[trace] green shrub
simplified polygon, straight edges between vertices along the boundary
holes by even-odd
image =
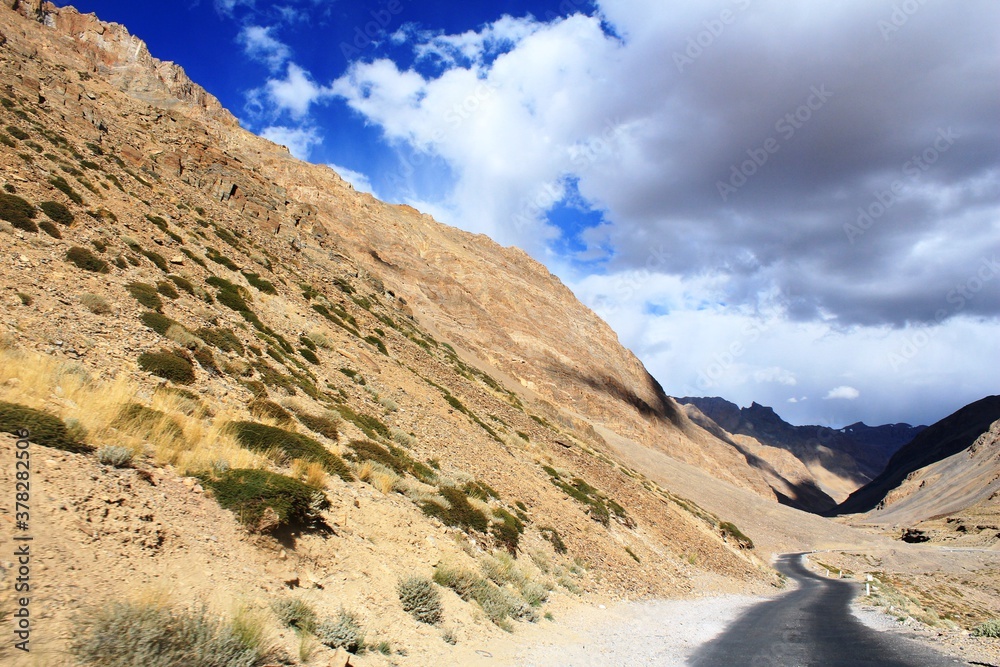
[[[232,469],[215,476],[205,475],[201,478],[204,484],[212,490],[220,506],[233,512],[242,523],[253,531],[266,532],[285,526],[307,526],[315,522],[317,510],[328,506],[329,502],[322,493],[295,479],[265,470],[251,469]]]
[[[74,216],[67,206],[61,203],[53,201],[44,201],[39,204],[39,208],[53,221],[69,227],[74,221]]]
[[[311,363],[315,365],[319,365],[320,361],[316,354],[308,348],[299,348],[298,353],[304,358]]]
[[[274,284],[261,278],[258,274],[244,271],[243,274],[251,285],[260,291],[267,294],[276,295],[278,294],[277,290]]]
[[[146,439],[152,438],[154,435],[165,434],[171,439],[176,441],[183,440],[184,436],[182,427],[174,418],[161,411],[134,402],[124,405],[112,424],[116,427]]]
[[[434,625],[440,623],[443,617],[443,610],[439,592],[434,588],[434,584],[425,577],[412,576],[398,582],[397,590],[403,609],[420,622]]]
[[[49,183],[61,191],[72,201],[78,205],[83,205],[83,198],[74,190],[62,176],[54,176],[49,179]]]
[[[315,635],[320,642],[333,649],[341,648],[351,653],[356,653],[364,647],[364,633],[357,618],[353,614],[342,609],[336,619],[327,619],[316,626]]]
[[[474,530],[485,533],[489,524],[486,515],[481,511],[473,507],[462,490],[454,487],[442,487],[439,491],[440,495],[446,500],[449,506],[446,508],[434,502],[426,501],[420,504],[420,508],[426,515],[438,518],[447,525],[460,528],[465,531]]]
[[[640,563],[640,559],[633,551],[629,546],[625,546],[625,550],[627,553],[635,562]]]
[[[383,341],[378,337],[373,335],[369,335],[364,338],[364,340],[374,346],[383,354],[387,356],[389,355],[388,351]]]
[[[0,401],[0,431],[17,435],[19,430],[24,429],[28,430],[30,441],[36,444],[72,452],[91,452],[93,448],[77,439],[70,431],[65,423],[56,416],[44,411],[35,409],[19,404]]]
[[[28,139],[30,135],[19,128],[9,124],[6,128],[9,133],[16,138],[20,140]]]
[[[302,345],[310,350],[315,351],[317,350],[317,346],[315,342],[305,335],[300,335],[299,341]]]
[[[145,325],[159,334],[165,336],[168,330],[173,326],[181,326],[176,321],[158,312],[145,312],[140,315],[140,319]]]
[[[202,368],[214,374],[221,374],[215,362],[214,355],[208,347],[197,347],[192,353],[194,358]]]
[[[238,421],[229,423],[229,428],[238,442],[249,450],[266,453],[274,449],[281,451],[290,459],[301,459],[320,463],[329,472],[337,475],[345,481],[352,481],[353,477],[346,465],[340,457],[328,451],[320,442],[301,434],[254,422]]]
[[[567,548],[556,529],[552,527],[540,527],[539,532],[543,538],[551,543],[557,554],[567,554]]]
[[[1000,638],[1000,619],[991,619],[980,624],[973,629],[971,633],[972,636],[981,637]]]
[[[239,338],[231,328],[214,328],[204,327],[193,332],[206,343],[224,352],[235,352],[242,356],[246,351],[242,343]]]
[[[520,538],[524,531],[525,527],[522,521],[503,508],[494,508],[493,515],[501,521],[494,523],[490,526],[490,532],[500,545],[501,545],[512,555],[516,556],[518,550]]]
[[[292,421],[292,415],[280,405],[272,401],[263,398],[259,398],[250,402],[248,406],[251,415],[256,418],[269,418],[282,423],[288,423]]]
[[[164,273],[169,273],[169,265],[163,256],[154,251],[142,249],[141,248],[137,251],[145,256]]]
[[[211,617],[205,609],[177,610],[161,605],[116,602],[77,618],[70,645],[72,654],[84,665],[99,667],[180,667],[257,667],[270,662],[268,653],[260,638],[241,631],[236,624]]]
[[[210,260],[223,266],[233,271],[239,271],[239,266],[234,263],[234,262],[211,247],[206,247],[206,255]]]
[[[530,605],[517,595],[474,572],[458,567],[440,563],[435,569],[434,582],[452,589],[465,601],[474,600],[480,605],[489,619],[500,626],[508,617],[518,620],[537,620],[537,615]]]
[[[313,415],[305,412],[297,412],[296,417],[305,427],[314,432],[322,435],[335,442],[338,440],[338,424],[337,420],[328,416]]]
[[[112,312],[110,304],[104,297],[90,293],[85,293],[79,296],[80,302],[91,312],[99,315],[108,314]]]
[[[7,134],[0,132],[0,143],[13,148],[17,146],[17,142],[10,138]]]
[[[175,274],[171,274],[166,277],[175,284],[178,288],[191,295],[196,295],[194,285],[187,279],[181,276]],[[176,298],[175,296],[170,298]]]
[[[203,268],[207,268],[206,263],[202,259],[186,248],[181,248],[180,251],[190,259],[197,264]]]
[[[172,351],[164,350],[153,353],[148,352],[140,355],[138,359],[138,364],[141,369],[159,377],[181,384],[190,384],[194,382],[195,378],[193,363],[187,353],[180,349]]]
[[[74,246],[69,249],[66,253],[65,258],[79,268],[85,270],[103,274],[110,273],[110,268],[109,264],[95,255],[88,249],[82,247]]]
[[[153,310],[158,312],[162,310],[163,303],[157,292],[157,288],[152,285],[140,282],[133,282],[126,285],[126,290],[142,305]]]
[[[240,250],[241,248],[240,244],[236,237],[228,230],[217,226],[215,226],[213,231],[216,236],[235,249]]]
[[[728,541],[730,539],[734,540],[740,549],[754,549],[754,545],[753,541],[739,530],[739,528],[730,522],[719,522],[719,528],[722,533],[724,538]]]
[[[337,409],[345,420],[352,422],[370,438],[376,437],[376,434],[386,438],[391,438],[391,431],[382,421],[375,417],[369,415],[356,413],[350,406],[342,405],[337,407]]]
[[[132,451],[125,447],[114,445],[106,445],[99,448],[96,453],[97,458],[100,463],[104,465],[109,465],[118,468],[124,468],[131,467],[133,456]]]
[[[180,295],[177,291],[172,282],[164,281],[158,281],[155,290],[160,294],[170,299],[177,299]]]
[[[16,195],[5,193],[0,193],[0,219],[10,222],[15,228],[31,232],[37,232],[38,229],[33,220],[36,215],[35,208],[28,202],[22,198]]]
[[[38,223],[38,227],[48,235],[52,237],[57,239],[61,239],[62,237],[60,230],[51,222],[47,220],[44,220]]]
[[[317,615],[314,609],[306,602],[298,598],[287,597],[278,599],[272,602],[271,607],[281,624],[297,631],[313,633],[317,623]]]
[[[31,296],[25,293],[18,292],[17,295],[21,302],[25,306],[31,306],[35,300]]]
[[[482,583],[483,577],[474,571],[445,563],[439,563],[434,570],[433,581],[442,586],[451,589],[463,599],[467,601],[471,599],[473,591]]]

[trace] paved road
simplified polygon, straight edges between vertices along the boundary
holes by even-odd
[[[805,568],[798,553],[779,557],[776,568],[799,583],[798,588],[776,599],[754,606],[727,628],[723,634],[697,651],[689,663],[694,667],[798,667],[802,666],[845,667],[880,666],[907,667],[952,667],[965,662],[943,656],[907,639],[866,627],[850,613],[849,604],[858,591],[858,585],[846,581],[829,579],[814,574]]]

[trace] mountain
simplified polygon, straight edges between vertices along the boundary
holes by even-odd
[[[284,148],[252,134],[177,65],[157,60],[125,27],[48,3],[17,1],[0,4],[0,297],[0,455],[13,462],[22,428],[31,442],[31,535],[46,582],[32,599],[32,612],[48,623],[35,655],[63,655],[63,637],[88,636],[80,618],[102,619],[124,601],[149,608],[135,618],[173,618],[139,592],[164,588],[185,592],[171,603],[186,609],[200,600],[224,617],[243,604],[287,657],[304,648],[282,620],[300,602],[328,619],[352,609],[370,638],[409,653],[399,664],[467,664],[475,642],[538,619],[546,599],[570,601],[585,593],[612,598],[688,594],[696,590],[766,590],[778,580],[765,562],[770,549],[834,530],[813,517],[808,529],[772,519],[775,495],[755,461],[693,422],[601,320],[541,265],[519,250],[441,224],[409,207],[388,204],[355,190],[328,167],[299,162]],[[412,574],[436,580],[446,625],[420,623],[404,609],[400,584]],[[0,486],[15,488],[14,466],[2,466]],[[0,589],[0,609],[14,607],[13,586]],[[738,526],[747,506],[755,506],[753,528]]]
[[[717,437],[729,435],[733,445],[768,460],[788,477],[796,480],[791,496],[778,485],[775,489],[782,502],[813,512],[826,512],[851,492],[880,473],[894,452],[911,440],[926,427],[895,424],[871,427],[859,422],[840,429],[814,425],[794,426],[781,419],[772,408],[754,402],[746,409],[719,397],[684,397],[676,399],[679,403],[696,407],[699,413],[726,432]],[[798,462],[789,462],[781,451],[790,453]]]
[[[990,495],[1000,472],[995,455],[996,442],[994,424],[1000,417],[1000,396],[989,396],[964,407],[929,427],[893,455],[883,472],[853,493],[834,510],[833,514],[855,514],[879,510],[872,515],[887,520],[895,518],[915,521],[963,509]]]

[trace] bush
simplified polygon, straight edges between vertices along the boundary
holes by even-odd
[[[299,631],[313,633],[317,623],[317,614],[309,604],[297,598],[286,597],[275,600],[270,606],[280,622],[285,626]]]
[[[37,226],[32,221],[36,215],[35,208],[28,202],[22,198],[12,194],[0,193],[0,219],[10,222],[15,228],[31,232],[37,232]]]
[[[318,441],[300,434],[275,427],[253,422],[240,421],[229,423],[228,427],[239,443],[251,451],[266,452],[276,449],[284,453],[289,460],[296,459],[319,462],[330,473],[338,475],[345,481],[352,481],[353,477],[346,465],[340,457],[330,452]]]
[[[44,201],[39,204],[39,208],[53,221],[69,227],[74,222],[74,216],[70,210],[64,204],[53,201]]]
[[[176,321],[158,312],[145,312],[140,315],[140,319],[146,326],[163,336],[167,336],[167,331],[174,327],[182,327]]]
[[[62,237],[60,230],[51,222],[47,220],[40,221],[37,226],[48,235],[57,239],[61,239]]]
[[[307,348],[303,347],[298,350],[299,354],[309,362],[315,365],[319,365],[320,361],[316,354],[311,350]]]
[[[95,255],[88,249],[82,247],[74,246],[67,251],[65,257],[67,261],[69,261],[81,269],[102,274],[110,273],[110,268],[109,264]]]
[[[235,352],[242,356],[246,351],[242,343],[239,338],[231,328],[212,328],[204,327],[193,332],[206,343],[224,352]]]
[[[476,573],[465,569],[444,564],[440,564],[435,568],[434,581],[439,584],[452,589],[465,601],[474,600],[480,605],[490,620],[499,625],[508,617],[518,620],[537,621],[537,615],[530,605],[518,596],[504,588],[500,587]]]
[[[125,447],[113,445],[107,445],[99,448],[96,453],[98,460],[101,464],[108,465],[118,468],[123,468],[130,467],[133,459],[133,455],[132,451]]]
[[[194,286],[190,281],[183,277],[175,274],[171,274],[166,277],[170,280],[179,288],[192,296],[196,296],[196,292]]]
[[[55,176],[49,179],[49,183],[61,191],[72,201],[78,205],[83,205],[83,198],[74,190],[62,176]]]
[[[194,382],[195,378],[193,363],[185,352],[181,350],[161,350],[160,352],[150,353],[144,353],[139,356],[138,361],[140,368],[157,376],[181,384],[190,384]]]
[[[145,256],[164,273],[169,273],[169,266],[164,257],[157,252],[143,249],[140,248],[138,251]]]
[[[382,421],[375,417],[369,415],[357,413],[347,405],[341,405],[336,408],[345,420],[350,421],[356,425],[364,434],[370,438],[375,438],[376,434],[386,438],[391,438],[391,432],[388,427]]]
[[[30,135],[29,135],[18,127],[9,124],[6,128],[9,133],[17,139],[22,140],[28,139]]]
[[[91,452],[93,448],[77,439],[68,429],[65,423],[55,415],[19,404],[0,401],[0,432],[5,432],[17,435],[19,429],[27,429],[29,433],[29,439],[36,444],[72,452]]]
[[[177,291],[172,282],[164,281],[158,281],[156,287],[156,292],[170,299],[177,299],[180,295]]]
[[[162,310],[163,304],[162,300],[157,292],[157,288],[152,285],[140,282],[132,282],[125,286],[130,295],[134,297],[140,304],[150,309],[158,312]]]
[[[737,526],[730,522],[720,522],[719,528],[723,536],[727,542],[732,539],[740,549],[754,549],[754,545],[753,541],[739,530]]]
[[[276,295],[278,294],[274,284],[261,278],[258,274],[244,271],[243,274],[250,284],[260,291],[267,294]]]
[[[434,625],[439,623],[443,617],[443,610],[439,592],[435,589],[431,580],[423,577],[412,576],[399,582],[397,587],[397,591],[404,610],[412,615],[420,622]]]
[[[495,508],[493,511],[494,516],[501,521],[490,526],[490,532],[500,545],[501,545],[512,555],[516,556],[518,550],[520,538],[525,529],[524,524],[519,519],[503,508]]]
[[[338,437],[338,422],[331,417],[314,415],[303,412],[299,412],[295,414],[299,421],[310,430],[326,437],[333,441],[337,441]]]
[[[212,490],[220,506],[233,512],[241,523],[253,531],[266,532],[285,526],[297,527],[310,525],[317,520],[316,511],[330,505],[326,496],[298,480],[265,470],[251,469],[232,469],[215,476],[205,475],[201,478],[203,483]]]
[[[556,553],[561,554],[567,554],[567,548],[556,529],[551,527],[540,527],[539,532],[543,538],[551,543]]]
[[[205,609],[177,610],[161,605],[117,602],[78,619],[70,649],[82,664],[103,667],[179,667],[256,667],[269,661],[268,651],[263,648],[260,638],[241,631],[238,625],[210,617]]]
[[[182,440],[184,436],[182,427],[174,418],[161,411],[136,403],[128,403],[121,410],[113,422],[113,426],[120,428],[146,439],[150,439],[157,435],[163,434],[173,440]]]
[[[325,620],[316,627],[315,634],[321,643],[331,648],[342,648],[351,653],[356,653],[364,647],[364,633],[356,617],[352,614],[342,609],[336,620],[332,619]]]
[[[421,503],[420,508],[426,515],[438,518],[447,525],[460,528],[464,531],[474,530],[485,533],[488,527],[488,520],[485,514],[471,505],[463,491],[454,487],[443,487],[438,491],[450,506],[446,508],[436,503],[428,501]]]
[[[250,402],[248,406],[251,415],[257,418],[269,418],[282,423],[288,423],[292,421],[292,415],[280,405],[272,401],[263,398],[259,398]]]
[[[975,627],[971,632],[972,636],[981,637],[1000,638],[1000,619],[993,619],[982,623]]]

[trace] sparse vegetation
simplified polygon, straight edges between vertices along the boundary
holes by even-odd
[[[338,440],[338,421],[331,416],[315,415],[303,412],[297,412],[296,416],[299,421],[310,430],[326,437],[335,442]]]
[[[356,616],[347,611],[342,609],[336,619],[327,619],[318,624],[315,629],[315,635],[320,642],[331,648],[342,648],[351,653],[358,653],[364,646],[365,634]]]
[[[61,191],[73,202],[78,205],[83,205],[83,199],[68,183],[62,176],[54,176],[49,179],[49,183]]]
[[[106,445],[99,448],[96,453],[99,462],[104,465],[108,465],[117,468],[122,468],[131,467],[134,455],[132,451],[126,447],[115,445]]]
[[[484,533],[488,530],[489,523],[485,514],[471,505],[465,493],[459,488],[446,486],[439,489],[439,493],[446,502],[446,506],[432,501],[424,501],[419,505],[425,515],[437,518],[447,525],[460,528],[465,531],[475,530]]]
[[[556,553],[561,554],[567,554],[567,548],[561,537],[556,529],[552,527],[540,527],[538,530],[542,537],[551,543]]]
[[[206,328],[197,329],[194,333],[206,343],[224,352],[235,352],[241,356],[246,353],[244,346],[233,330],[229,328]]]
[[[115,602],[93,612],[77,617],[70,650],[82,664],[97,667],[178,667],[255,667],[269,663],[269,652],[263,643],[261,634],[247,633],[244,626],[212,617],[204,608],[174,609],[162,604]]]
[[[72,263],[81,269],[97,273],[105,274],[110,272],[110,268],[109,264],[92,253],[89,249],[77,246],[73,246],[67,251],[65,256],[66,260]]]
[[[634,522],[620,505],[602,493],[579,477],[575,477],[569,482],[563,479],[561,474],[550,466],[543,466],[553,484],[569,496],[586,506],[589,516],[603,525],[608,525],[612,516],[625,526],[631,528],[635,526]]]
[[[204,485],[212,490],[220,506],[233,512],[239,521],[251,530],[259,532],[269,532],[284,526],[309,526],[317,520],[316,510],[330,505],[324,494],[295,479],[265,470],[253,469],[232,469],[216,475],[204,474],[200,477]]]
[[[175,441],[183,441],[184,437],[183,430],[177,420],[163,412],[138,403],[133,402],[125,405],[112,423],[115,427],[136,435],[145,439],[150,439],[157,437]]]
[[[58,202],[52,201],[44,201],[39,204],[39,208],[53,221],[69,227],[74,221],[74,216],[67,206]]]
[[[1000,638],[1000,619],[991,619],[978,625],[972,630],[971,635],[977,637]]]
[[[318,618],[314,609],[307,603],[299,598],[285,597],[272,602],[271,607],[281,624],[300,632],[313,632],[316,626]]]
[[[51,221],[43,220],[38,223],[37,227],[51,237],[58,239],[62,238],[61,231]]]
[[[0,220],[7,220],[14,228],[30,232],[37,232],[38,229],[33,220],[36,215],[36,210],[31,204],[22,198],[16,195],[5,193],[0,193]]]
[[[20,430],[25,429],[30,433],[30,441],[36,444],[72,452],[88,452],[94,450],[90,446],[78,440],[70,431],[65,423],[55,415],[20,404],[0,401],[0,431],[17,435]]]
[[[741,532],[732,522],[719,522],[719,528],[722,533],[724,538],[728,541],[733,540],[740,549],[754,549],[754,544],[752,540]]]
[[[162,311],[163,303],[157,292],[157,288],[150,284],[139,282],[133,282],[126,285],[126,291],[142,305],[153,310],[158,312]]]
[[[156,287],[156,292],[170,299],[177,299],[180,295],[172,283],[167,281],[158,281]]]
[[[284,424],[290,423],[293,419],[291,414],[284,408],[280,405],[272,401],[262,398],[257,398],[248,404],[248,408],[252,416],[256,418],[268,418]]]
[[[243,274],[249,283],[254,287],[260,291],[267,294],[276,295],[278,294],[277,290],[274,284],[261,278],[258,274],[250,272],[244,271]]]
[[[431,580],[424,577],[412,576],[398,582],[397,590],[403,609],[409,613],[420,622],[435,625],[441,622],[443,618],[443,610],[440,595]]]
[[[353,477],[346,465],[340,457],[328,451],[320,442],[298,433],[254,422],[239,421],[231,423],[227,426],[239,443],[250,450],[264,453],[279,451],[290,460],[298,458],[307,461],[315,461],[323,465],[327,471],[340,477],[345,481],[351,481]]]
[[[191,384],[195,381],[194,366],[189,356],[184,350],[162,350],[158,352],[147,352],[140,355],[138,359],[138,363],[141,369],[159,377],[181,384]]]
[[[160,313],[151,311],[146,311],[139,316],[142,323],[162,336],[167,336],[168,331],[175,327],[183,329],[176,321]]]

